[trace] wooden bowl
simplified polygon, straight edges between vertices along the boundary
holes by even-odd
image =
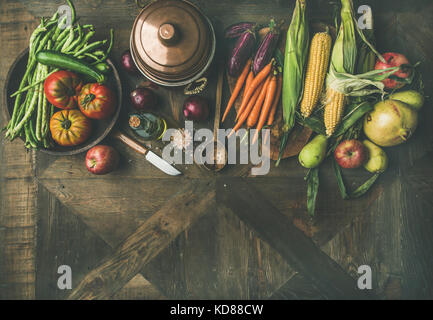
[[[52,155],[70,155],[82,153],[86,151],[99,143],[107,136],[114,126],[119,116],[122,103],[122,86],[118,72],[111,60],[107,59],[107,62],[112,69],[112,73],[109,78],[106,84],[109,87],[115,92],[117,99],[117,107],[115,113],[109,118],[101,120],[92,120],[92,133],[90,138],[82,144],[71,147],[64,147],[56,145],[50,149],[41,148],[37,150]],[[24,74],[26,69],[28,56],[28,48],[19,55],[12,65],[7,76],[4,89],[4,104],[6,107],[6,112],[9,120],[12,114],[15,98],[10,98],[11,95],[18,90],[22,77]]]

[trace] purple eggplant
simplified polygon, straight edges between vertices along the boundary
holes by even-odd
[[[252,30],[255,25],[254,23],[248,22],[241,22],[232,25],[226,28],[225,33],[225,38],[230,39],[236,39],[240,37],[244,32],[248,30]]]
[[[234,47],[229,60],[228,72],[231,77],[238,77],[240,74],[247,61],[251,56],[255,48],[256,36],[254,32],[250,30],[247,30],[239,37]]]
[[[279,28],[275,25],[275,21],[272,19],[269,26],[270,30],[265,36],[262,41],[257,51],[253,61],[253,71],[254,75],[258,74],[271,60],[273,56],[275,50],[278,43],[279,35]]]

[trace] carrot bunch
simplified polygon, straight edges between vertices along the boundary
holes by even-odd
[[[237,98],[243,86],[244,88],[244,93],[241,104],[236,119],[236,123],[229,137],[237,131],[245,122],[249,130],[255,126],[257,130],[253,138],[252,143],[257,141],[260,130],[266,125],[271,126],[274,121],[282,90],[282,76],[274,66],[274,60],[264,67],[255,77],[251,69],[251,60],[249,60],[243,70],[237,81],[231,97],[225,111],[222,121],[224,121],[227,115]]]

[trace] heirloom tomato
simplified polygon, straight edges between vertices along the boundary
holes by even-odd
[[[56,107],[63,109],[73,109],[77,107],[77,97],[81,90],[83,84],[79,77],[75,73],[68,71],[61,70],[54,73],[47,77],[44,83],[44,90],[47,100]]]
[[[91,131],[91,119],[86,118],[79,110],[76,109],[72,110],[63,110],[55,113],[52,117],[50,121],[50,129],[53,140],[60,146],[75,146],[80,144],[84,142],[89,138]]]
[[[82,89],[78,98],[79,107],[83,114],[88,117],[94,119],[103,119],[107,118],[112,115],[115,109],[115,97],[112,91],[107,86],[96,83],[85,84]]]

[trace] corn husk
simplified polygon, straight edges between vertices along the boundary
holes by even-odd
[[[302,95],[302,91],[304,71],[308,55],[309,39],[309,25],[306,16],[306,0],[296,0],[296,4],[291,23],[288,30],[286,44],[284,60],[282,99],[284,124],[283,128],[284,134],[281,140],[279,154],[279,158],[276,164],[277,167],[287,144],[289,134],[294,126],[296,118],[296,109]]]

